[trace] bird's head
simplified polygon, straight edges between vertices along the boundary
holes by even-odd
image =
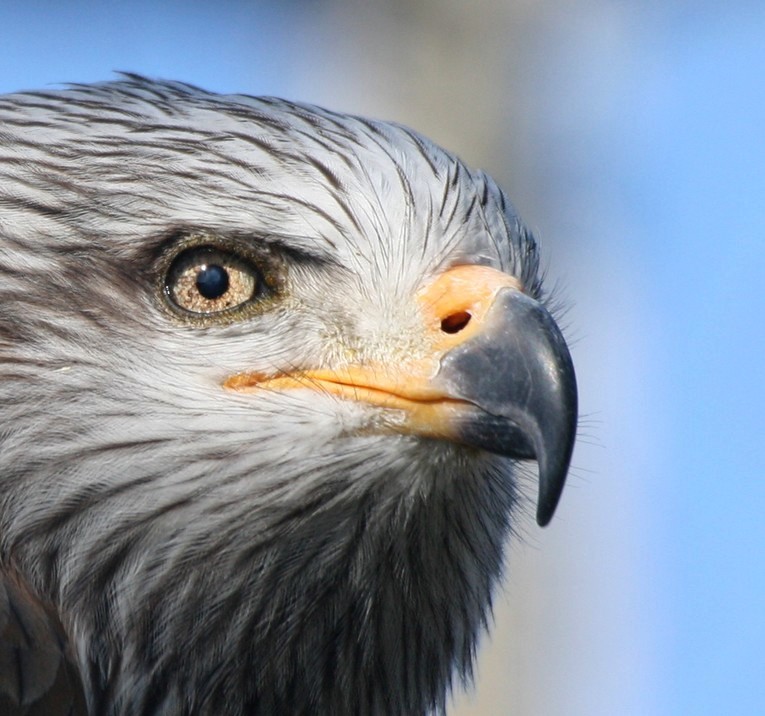
[[[547,524],[560,496],[572,449],[577,415],[574,373],[565,343],[545,304],[535,243],[494,181],[408,129],[278,100],[214,95],[182,85],[128,77],[119,82],[0,99],[0,411],[2,422],[1,543],[3,558],[60,610],[81,662],[99,667],[87,677],[117,705],[137,693],[156,699],[157,683],[173,683],[166,696],[212,707],[221,693],[239,693],[239,705],[303,706],[352,711],[360,702],[412,712],[439,703],[454,668],[467,670],[497,575],[515,496],[514,469],[518,460],[537,460],[540,480],[537,521]],[[229,648],[251,679],[218,665]],[[380,673],[387,690],[372,691],[370,673]],[[389,701],[393,682],[401,688],[400,702]],[[337,695],[351,683],[355,696]]]

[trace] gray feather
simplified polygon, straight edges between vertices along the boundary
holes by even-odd
[[[493,181],[410,130],[276,99],[215,95],[183,85],[126,77],[119,82],[0,97],[0,554],[6,574],[22,575],[30,595],[55,613],[61,630],[52,629],[36,606],[18,625],[30,624],[34,651],[9,664],[8,626],[17,596],[3,592],[0,689],[23,705],[45,695],[70,654],[92,714],[146,716],[185,714],[415,714],[442,710],[454,677],[469,678],[478,636],[487,618],[516,499],[511,461],[446,444],[364,431],[371,418],[362,407],[316,393],[266,394],[257,399],[220,390],[224,377],[243,368],[268,372],[328,363],[350,345],[360,355],[407,354],[412,293],[425,277],[459,262],[482,263],[517,275],[537,297],[541,291],[536,246]],[[159,297],[156,268],[168,246],[188,232],[217,233],[269,249],[289,268],[279,305],[242,321],[200,326],[171,316]],[[24,668],[24,679],[13,681],[12,668]]]

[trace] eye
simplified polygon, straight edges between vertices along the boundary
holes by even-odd
[[[263,278],[258,269],[249,262],[236,255],[212,246],[197,246],[182,251],[170,264],[165,283],[165,293],[172,304],[185,311],[201,315],[215,314],[234,309],[250,301],[258,295],[263,285]]]

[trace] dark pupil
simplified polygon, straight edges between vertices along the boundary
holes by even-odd
[[[221,297],[228,291],[229,285],[229,279],[228,272],[220,266],[216,265],[209,265],[201,268],[197,275],[196,282],[196,286],[199,292],[204,298],[212,300]]]

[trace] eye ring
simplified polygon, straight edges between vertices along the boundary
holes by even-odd
[[[166,298],[173,308],[187,315],[202,317],[211,317],[234,312],[258,298],[265,289],[265,279],[257,267],[237,254],[209,244],[204,244],[183,249],[171,262],[165,275],[164,290]]]

